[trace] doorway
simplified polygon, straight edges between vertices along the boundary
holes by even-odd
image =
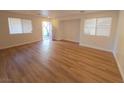
[[[51,22],[47,21],[43,21],[42,24],[42,34],[43,40],[52,40],[52,26]]]

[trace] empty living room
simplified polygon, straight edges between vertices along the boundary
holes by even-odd
[[[124,10],[0,10],[0,82],[3,83],[123,83],[124,79],[124,19]]]

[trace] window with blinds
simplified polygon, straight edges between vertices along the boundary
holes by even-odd
[[[18,34],[23,33],[22,30],[21,19],[17,18],[10,18],[8,19],[9,23],[9,30],[10,34]]]
[[[9,33],[12,34],[19,34],[28,33],[32,33],[32,21],[31,20],[16,18],[8,18],[9,26]]]
[[[23,19],[22,22],[23,33],[31,33],[32,31],[32,21],[30,20]]]
[[[85,34],[90,35],[103,36],[110,36],[111,29],[112,23],[112,18],[110,17],[101,17],[103,18],[99,18],[87,19],[85,20],[84,33]]]
[[[90,35],[95,35],[96,25],[96,19],[87,19],[85,22],[85,24],[84,33]]]

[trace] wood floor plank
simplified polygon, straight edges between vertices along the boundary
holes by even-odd
[[[122,82],[122,79],[115,60],[112,54],[112,53],[94,49],[80,46],[76,43],[69,42],[63,41],[51,41],[45,40],[47,41],[43,41],[25,45],[20,46],[6,49],[2,50],[0,50],[0,82],[27,82],[31,82],[29,83],[36,82],[86,82]]]

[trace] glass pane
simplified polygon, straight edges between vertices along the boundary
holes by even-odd
[[[23,19],[22,22],[22,26],[24,34],[25,33],[32,33],[32,21],[31,20],[27,20]]]
[[[112,18],[111,17],[107,17],[105,18],[98,18],[97,21],[97,26],[96,35],[101,36],[110,36],[111,26],[112,22]]]
[[[86,21],[85,19],[84,32],[85,34],[90,35],[95,35],[96,23],[96,19],[87,19]]]
[[[9,28],[10,34],[18,34],[23,33],[22,30],[22,28],[21,19],[17,18],[8,18],[9,24]]]

